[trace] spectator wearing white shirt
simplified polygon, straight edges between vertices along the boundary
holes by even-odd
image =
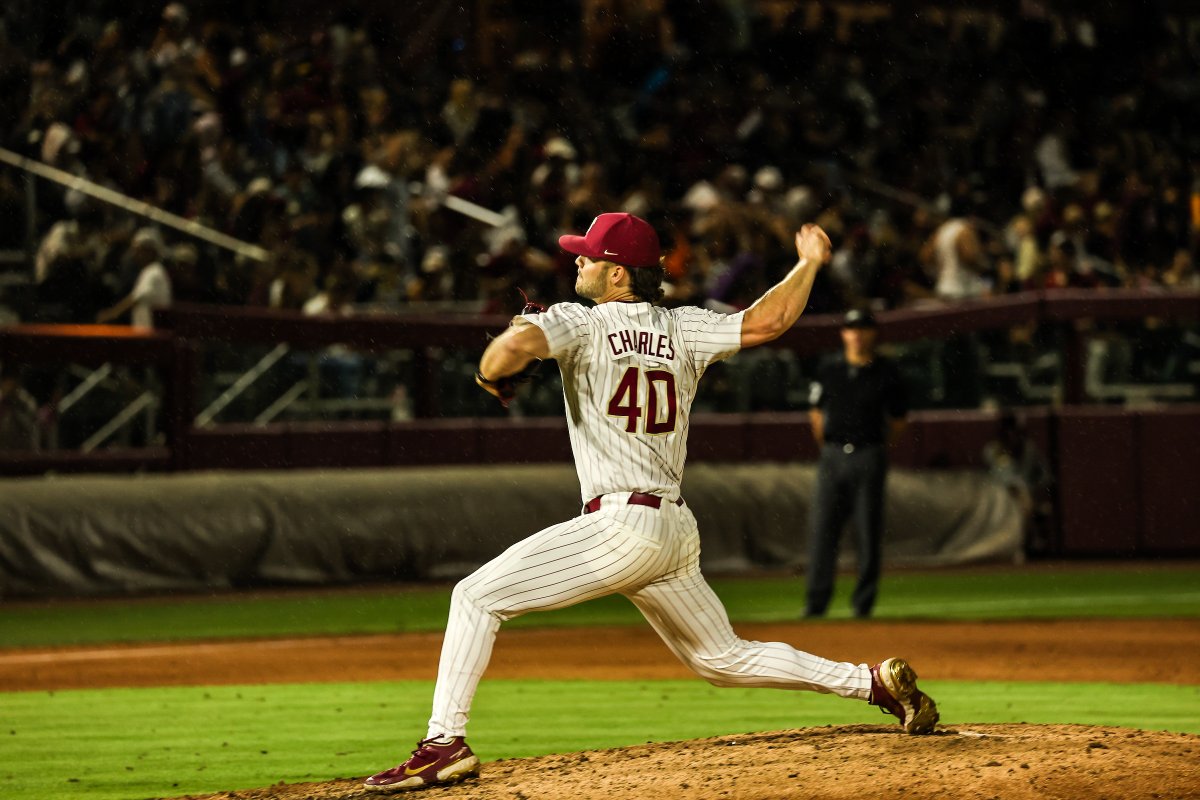
[[[143,228],[135,233],[131,245],[134,261],[141,266],[133,288],[130,293],[112,306],[99,312],[96,319],[98,323],[108,323],[118,319],[128,312],[132,327],[149,330],[153,328],[153,310],[171,305],[172,291],[170,278],[162,262],[162,241],[153,229]]]

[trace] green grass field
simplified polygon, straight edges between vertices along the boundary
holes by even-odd
[[[432,687],[428,681],[24,692],[0,692],[0,796],[8,800],[49,800],[82,797],[104,800],[136,800],[369,774],[401,760],[423,730]],[[716,689],[700,681],[484,681],[475,708],[471,742],[485,760],[766,730],[883,721],[877,709],[827,696],[776,691]],[[249,636],[285,636],[441,629],[450,587],[405,589],[119,601],[95,603],[9,604],[0,609],[0,644],[6,647]],[[1163,564],[897,573],[884,578],[880,619],[970,619],[1200,616],[1200,566]],[[925,685],[938,698],[945,724],[1008,722],[1101,724],[1200,734],[1200,687],[943,681]],[[793,619],[801,601],[799,580],[774,577],[712,581],[737,622]],[[512,625],[644,624],[626,601],[617,598],[513,621]]]
[[[421,586],[398,589],[376,588],[353,591],[287,592],[264,597],[228,596],[19,604],[0,608],[0,647],[223,638],[435,631],[443,628],[449,603],[450,586]],[[902,572],[883,576],[877,617],[881,619],[998,619],[1094,617],[1200,617],[1200,566],[1165,565],[1132,567],[1122,565],[1027,569]],[[723,578],[710,581],[736,623],[795,620],[803,603],[801,581],[795,577],[771,576],[756,578]],[[509,622],[512,627],[565,627],[599,625],[645,624],[636,609],[621,597],[608,597],[568,609],[529,615]],[[848,617],[848,581],[841,580],[833,602],[831,618]]]

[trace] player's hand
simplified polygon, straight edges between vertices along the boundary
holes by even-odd
[[[502,406],[507,407],[510,401],[515,397],[517,384],[510,378],[501,378],[494,380],[487,380],[480,371],[476,371],[475,378],[476,384],[494,396],[501,402]]]
[[[825,232],[816,224],[806,224],[795,234],[796,249],[800,259],[805,259],[819,265],[826,263],[830,259],[832,251],[831,241]]]

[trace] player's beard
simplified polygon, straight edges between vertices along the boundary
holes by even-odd
[[[578,296],[590,300],[594,300],[602,295],[604,291],[603,273],[599,271],[590,282],[581,274],[577,276],[575,287],[575,291]]]

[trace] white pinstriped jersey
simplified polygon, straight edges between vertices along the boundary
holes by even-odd
[[[685,460],[690,411],[698,383],[707,366],[740,350],[742,314],[724,315],[692,307],[668,310],[643,303],[607,302],[594,307],[565,302],[525,319],[543,330],[562,373],[571,441],[584,501],[607,494],[597,508],[585,508],[572,519],[548,527],[515,544],[455,585],[426,737],[465,736],[471,705],[502,622],[532,611],[561,608],[617,592],[629,598],[683,663],[714,685],[802,689],[867,700],[871,697],[872,679],[868,665],[832,661],[800,651],[784,643],[747,641],[736,636],[719,598],[706,583],[699,569],[700,538],[696,519],[687,503],[676,503]],[[628,502],[628,492],[650,492],[669,500],[656,507]]]
[[[673,500],[678,497],[685,462],[690,411],[700,377],[708,366],[739,351],[743,313],[728,315],[693,307],[667,309],[647,303],[608,302],[592,307],[576,303],[557,303],[542,313],[523,317],[543,330],[562,374],[570,438],[584,502],[612,492],[649,492]]]

